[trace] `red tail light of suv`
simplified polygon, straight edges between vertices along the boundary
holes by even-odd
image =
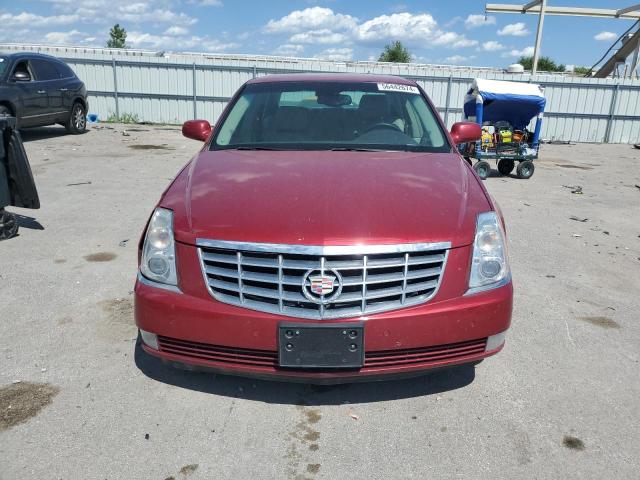
[[[236,94],[214,128],[201,119],[184,123],[183,134],[205,142],[201,151],[183,168],[163,195],[149,221],[140,244],[140,267],[135,289],[135,314],[145,352],[168,361],[233,374],[324,383],[386,378],[393,375],[419,374],[429,369],[479,361],[501,350],[511,317],[512,289],[503,219],[475,173],[457,151],[455,144],[477,140],[481,134],[478,124],[456,123],[449,134],[423,90],[414,82],[392,76],[303,74],[261,77],[248,82]]]

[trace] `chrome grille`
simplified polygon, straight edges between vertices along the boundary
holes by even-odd
[[[203,240],[197,239],[198,251],[205,282],[211,295],[219,301],[259,311],[310,319],[326,319],[352,317],[397,309],[424,303],[434,296],[439,286],[450,246],[449,242],[417,244],[364,246],[310,246]],[[337,296],[319,294],[316,300],[309,294],[310,274],[335,277],[342,287]],[[307,290],[307,294],[303,294],[303,281]]]

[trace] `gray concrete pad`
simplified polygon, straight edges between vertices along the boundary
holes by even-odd
[[[410,380],[328,387],[276,383],[171,370],[139,352],[132,317],[132,291],[136,270],[136,244],[149,213],[169,181],[197,150],[199,143],[182,138],[177,127],[105,125],[82,136],[67,136],[57,127],[26,132],[26,146],[41,196],[41,210],[12,210],[23,215],[20,236],[0,244],[0,400],[22,383],[28,399],[29,382],[49,384],[47,397],[0,433],[0,479],[323,479],[526,478],[635,479],[640,471],[640,322],[640,177],[640,151],[626,145],[544,145],[534,176],[529,181],[493,176],[485,184],[500,204],[507,222],[515,291],[513,323],[503,352],[477,366]],[[582,194],[571,193],[573,186],[582,186]]]

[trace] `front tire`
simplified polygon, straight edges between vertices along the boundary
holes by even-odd
[[[7,116],[12,116],[12,113],[9,108],[3,105],[0,105],[0,117]]]
[[[81,134],[86,132],[87,118],[87,113],[83,105],[79,102],[75,102],[72,107],[69,118],[65,126],[68,133],[75,134]]]

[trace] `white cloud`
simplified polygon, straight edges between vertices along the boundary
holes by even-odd
[[[352,43],[381,45],[388,42],[399,40],[411,46],[423,47],[436,46],[445,46],[451,48],[460,48],[476,46],[478,42],[455,32],[442,30],[432,15],[426,13],[416,14],[405,12],[378,16],[362,22],[353,16],[336,13],[330,8],[314,7],[295,11],[279,19],[271,19],[264,28],[267,33],[278,34],[286,33],[293,34],[286,44],[341,44],[347,48]]]
[[[58,17],[70,16],[74,18],[72,22],[94,23],[109,25],[116,23],[133,23],[137,25],[144,23],[179,25],[192,25],[198,22],[197,18],[192,17],[183,12],[173,10],[169,7],[175,6],[177,9],[181,4],[176,0],[165,0],[161,1],[141,0],[134,1],[128,0],[85,0],[80,2],[68,0],[47,0],[58,11],[68,15],[59,15]]]
[[[83,39],[87,39],[88,35],[79,31],[75,29],[67,32],[50,32],[44,35],[44,40],[48,43],[59,45],[70,44],[76,43]]]
[[[56,25],[66,25],[71,24],[80,20],[80,16],[75,14],[69,15],[63,15],[43,16],[25,12],[15,15],[8,13],[0,14],[0,24],[2,25],[2,29],[10,29],[19,26],[27,26],[30,28],[46,27]]]
[[[373,41],[394,39],[403,40],[414,40],[419,38],[426,39],[433,36],[437,29],[437,23],[431,15],[425,14],[413,15],[409,13],[398,13],[396,14],[379,16],[365,22],[358,26],[356,34],[357,38],[363,41]]]
[[[357,24],[357,19],[349,15],[345,15],[333,12],[330,8],[316,7],[318,6],[294,11],[278,20],[270,20],[266,25],[265,30],[270,33],[296,33],[311,30],[316,30],[329,29],[333,31],[348,30],[355,28]]]
[[[295,34],[288,40],[292,43],[326,44],[331,44],[342,43],[348,41],[348,36],[342,33],[334,32],[328,29],[324,29],[320,30],[312,30],[305,32]]]
[[[465,63],[477,57],[473,56],[470,56],[454,55],[446,58],[446,62],[454,64],[460,64]]]
[[[466,28],[475,28],[483,26],[492,25],[496,24],[496,18],[492,16],[488,16],[475,14],[470,14],[466,19],[464,23]]]
[[[225,43],[207,36],[187,36],[179,37],[167,35],[158,35],[135,31],[127,33],[127,43],[133,47],[138,48],[145,48],[159,50],[184,51],[195,50],[204,50],[210,52],[224,52],[235,48],[239,45],[231,42]]]
[[[301,54],[304,50],[304,46],[300,45],[290,44],[283,44],[276,48],[273,52],[275,55],[292,56],[297,56]]]
[[[164,34],[166,35],[173,36],[183,36],[188,34],[188,29],[178,26],[172,26],[165,30]]]
[[[329,48],[318,54],[314,57],[325,60],[340,61],[349,61],[353,59],[353,49],[349,48]]]
[[[616,40],[619,36],[618,34],[611,32],[607,31],[603,31],[594,36],[594,39],[600,41],[612,41]]]
[[[521,56],[528,57],[533,56],[534,52],[534,47],[532,46],[528,46],[521,50],[513,49],[508,52],[504,52],[501,56],[506,58],[507,57],[523,57]]]
[[[454,32],[445,32],[439,29],[436,20],[429,14],[421,14],[415,15],[408,13],[401,13],[389,15],[381,15],[363,23],[357,28],[356,39],[362,42],[372,43],[374,42],[399,40],[416,45],[424,45],[445,46],[456,48],[474,46],[478,44],[477,40],[472,40]]]
[[[220,0],[191,0],[187,3],[194,4],[200,6],[210,6],[221,7],[224,3]]]
[[[487,41],[481,44],[481,46],[477,49],[480,51],[495,52],[493,51],[502,50],[506,48],[506,47],[500,43],[496,41],[490,40],[492,41]]]
[[[512,24],[508,24],[501,29],[497,31],[498,35],[505,36],[525,36],[530,33],[527,29],[525,23],[521,22]]]

